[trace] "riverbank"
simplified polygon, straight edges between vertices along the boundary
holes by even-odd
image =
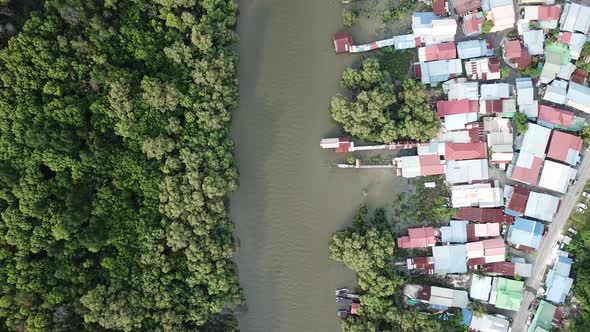
[[[236,143],[236,155],[240,176],[240,187],[231,200],[231,214],[241,246],[236,258],[247,305],[245,311],[238,318],[242,331],[340,331],[340,322],[336,316],[333,289],[338,286],[354,284],[354,274],[343,265],[330,260],[326,244],[334,232],[346,226],[360,204],[365,202],[372,206],[388,206],[395,195],[406,187],[405,180],[395,177],[392,171],[382,170],[367,172],[356,170],[345,171],[329,167],[337,159],[331,151],[322,151],[318,145],[320,138],[341,134],[327,111],[331,97],[340,90],[339,80],[344,70],[359,58],[351,56],[334,56],[331,33],[341,29],[341,6],[338,2],[257,0],[240,3],[240,15],[238,24],[240,63],[238,69],[240,84],[239,109],[234,112],[232,137]]]

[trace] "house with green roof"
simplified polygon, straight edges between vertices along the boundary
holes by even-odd
[[[494,294],[492,294],[491,298],[490,303],[495,305],[495,307],[502,309],[514,311],[518,311],[521,305],[523,297],[524,289],[524,282],[505,278],[494,278],[494,284],[496,285]],[[492,286],[493,290],[495,288]]]
[[[556,310],[556,306],[548,302],[541,300],[538,307],[534,317],[529,327],[528,332],[546,332],[550,331],[553,327],[552,321],[555,315]]]

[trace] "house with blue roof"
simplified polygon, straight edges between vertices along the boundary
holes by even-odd
[[[558,256],[552,269],[547,274],[545,284],[547,289],[546,292],[546,299],[557,304],[561,304],[565,302],[566,297],[569,293],[573,284],[573,279],[569,277],[573,261],[571,258],[564,256]]]
[[[535,250],[539,248],[544,230],[544,225],[538,222],[528,219],[518,217],[510,228],[508,236],[508,241],[516,245],[517,249],[518,247],[523,246],[535,249]]]
[[[493,56],[494,52],[491,44],[486,41],[487,40],[481,39],[483,40],[473,40],[465,41],[457,43],[457,49],[458,55],[460,59],[470,59],[475,58]]]

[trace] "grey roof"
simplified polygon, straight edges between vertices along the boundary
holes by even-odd
[[[558,81],[554,81],[554,82],[546,87],[546,90],[543,96],[543,99],[554,103],[560,104],[564,104],[567,100],[567,89],[563,87],[563,85],[558,83]]]
[[[531,78],[529,77],[523,77],[521,78],[516,78],[515,83],[517,91],[518,103],[520,105],[532,104],[534,101],[534,90]]]
[[[432,247],[435,269],[435,273],[439,274],[456,273],[467,273],[466,258],[466,245],[450,245],[448,246],[440,246]]]
[[[590,88],[587,87],[574,82],[570,82],[569,87],[567,91],[567,95],[568,105],[579,109],[585,111],[584,108],[590,108]]]
[[[544,159],[546,154],[545,153],[551,132],[551,129],[546,128],[536,124],[528,123],[528,128],[524,135],[524,138],[520,147],[521,151],[530,153],[534,156],[539,158]]]
[[[467,243],[467,231],[466,227],[468,222],[463,220],[450,220],[450,226],[444,226],[440,228],[441,234],[441,242],[446,243]]]
[[[534,192],[530,192],[526,207],[524,214],[525,216],[549,222],[551,222],[556,213],[559,206],[560,200],[559,198],[551,195],[542,193]]]
[[[562,15],[559,22],[560,24],[560,29],[563,31],[567,31],[571,32],[578,31],[587,34],[590,27],[590,8],[579,4],[571,3],[566,3],[563,9]]]
[[[459,161],[453,160],[448,160],[446,163],[446,181],[451,184],[472,183],[475,181],[488,180],[489,178],[488,159],[477,159],[475,160],[463,160]]]
[[[491,84],[482,84],[480,93],[482,101],[489,100],[507,99],[510,95],[510,85],[507,83],[495,83]]]

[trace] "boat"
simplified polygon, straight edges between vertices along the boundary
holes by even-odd
[[[340,318],[346,318],[348,315],[348,311],[343,309],[339,310],[337,310],[337,316]]]
[[[336,303],[342,305],[350,305],[354,302],[351,299],[343,297],[336,297]]]
[[[351,291],[347,288],[338,288],[340,289],[336,289],[335,294],[337,296],[343,296],[349,293]]]

